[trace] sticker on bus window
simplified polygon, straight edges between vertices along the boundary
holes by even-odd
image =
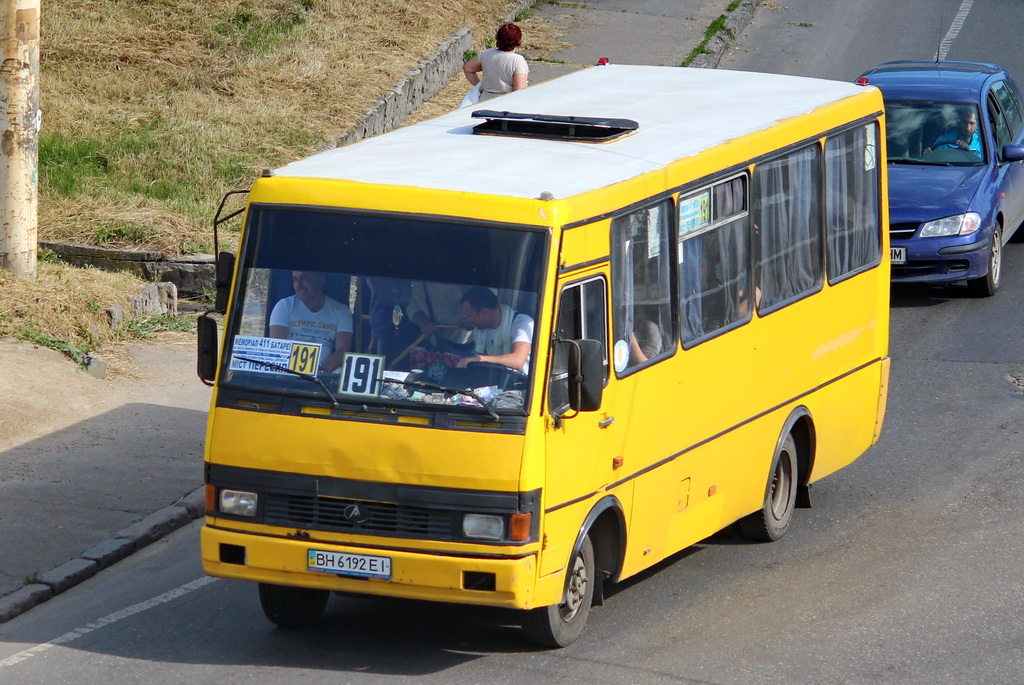
[[[317,372],[323,345],[317,343],[301,342],[284,339],[252,336],[235,336],[229,366],[231,370],[278,374],[286,374],[288,370],[313,375]]]
[[[614,344],[613,351],[613,360],[615,371],[618,373],[626,369],[628,365],[630,353],[629,343],[624,340],[619,340]]]
[[[711,191],[709,189],[684,199],[680,199],[678,211],[679,215],[679,236],[682,237],[691,232],[710,225],[711,221]]]
[[[339,388],[339,392],[344,394],[366,396],[378,396],[380,392],[384,361],[384,356],[361,354],[348,354],[345,358]]]

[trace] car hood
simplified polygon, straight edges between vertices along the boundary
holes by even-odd
[[[893,221],[925,221],[968,211],[982,181],[988,171],[987,166],[935,166],[900,164],[889,164],[889,198],[890,214]]]

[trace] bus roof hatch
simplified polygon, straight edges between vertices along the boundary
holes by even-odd
[[[636,121],[628,119],[567,116],[523,113],[489,110],[476,110],[470,115],[474,118],[482,118],[487,120],[473,127],[474,134],[496,135],[585,142],[608,142],[632,133],[638,129],[639,125]]]

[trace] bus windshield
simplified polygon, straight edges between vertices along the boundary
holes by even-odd
[[[222,385],[229,388],[322,398],[329,401],[405,406],[462,407],[494,414],[500,410],[521,414],[526,404],[548,231],[531,227],[485,225],[432,218],[253,205],[250,209],[233,307],[227,325]],[[501,363],[474,360],[481,353]],[[508,354],[514,349],[525,356],[513,361]]]

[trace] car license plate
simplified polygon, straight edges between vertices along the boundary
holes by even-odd
[[[906,253],[907,247],[901,247],[891,246],[891,263],[894,264],[901,265],[906,263],[907,251]]]
[[[307,570],[355,577],[391,579],[391,559],[386,557],[332,552],[321,550],[309,549],[307,556]]]

